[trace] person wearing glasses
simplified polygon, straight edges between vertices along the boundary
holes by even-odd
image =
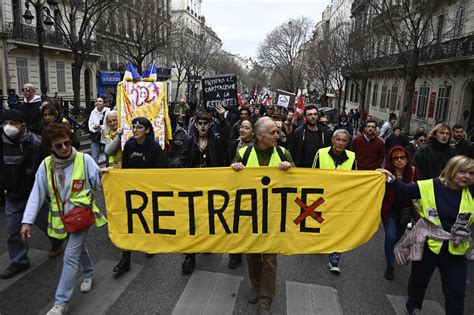
[[[23,101],[19,104],[18,109],[24,114],[26,126],[28,130],[32,130],[37,127],[41,119],[40,110],[42,103],[41,97],[38,95],[36,95],[36,91],[34,85],[30,83],[27,83],[23,85],[22,91],[24,96]]]
[[[353,139],[350,150],[354,152],[356,156],[357,161],[359,170],[374,170],[380,167],[384,161],[385,155],[384,143],[381,139],[376,136],[377,124],[375,120],[369,119],[366,123],[364,130],[364,133],[360,134]]]
[[[448,161],[455,155],[455,150],[450,146],[450,142],[452,134],[451,129],[446,123],[437,123],[428,134],[428,144],[417,150],[413,157],[413,162],[418,172],[420,179],[429,179],[438,177]]]
[[[188,138],[186,148],[183,153],[186,163],[183,167],[192,168],[218,167],[223,166],[229,154],[228,148],[229,146],[229,125],[224,117],[225,109],[221,106],[217,106],[215,110],[217,114],[216,124],[218,131],[218,136],[215,135],[211,128],[212,117],[210,113],[206,111],[200,111],[195,115],[194,124],[197,131],[194,135]],[[184,261],[182,265],[182,274],[189,275],[194,271],[196,262],[196,254],[192,253],[186,253]]]
[[[393,185],[387,184],[382,206],[382,221],[385,233],[384,249],[387,266],[384,275],[387,280],[394,281],[394,260],[395,262],[394,249],[395,245],[400,239],[404,233],[409,222],[411,222],[413,212],[412,207],[412,200],[398,195],[394,189]],[[406,183],[412,183],[417,181],[416,167],[412,166],[409,157],[409,153],[407,149],[401,146],[395,146],[388,152],[384,167],[393,174],[398,179]]]
[[[89,205],[95,217],[95,226],[100,227],[106,224],[107,220],[95,203],[95,195],[102,191],[100,178],[101,172],[98,166],[89,155],[79,152],[72,146],[73,136],[70,128],[63,124],[51,123],[44,130],[42,136],[42,144],[51,150],[51,155],[43,160],[36,174],[33,188],[29,197],[22,220],[21,237],[25,242],[33,236],[31,226],[35,221],[40,210],[47,200],[51,200],[48,218],[48,236],[63,240],[69,237],[64,253],[63,266],[58,286],[56,290],[54,305],[46,315],[59,315],[66,314],[68,310],[68,303],[73,293],[76,281],[76,275],[80,269],[83,276],[79,291],[84,293],[89,292],[92,288],[93,283],[94,267],[85,245],[89,227],[72,233],[67,233],[61,218],[61,213],[65,214],[77,207],[83,205]]]
[[[412,141],[411,140],[407,147],[407,148],[410,154],[410,159],[413,160],[413,157],[416,151],[422,147],[426,145],[427,139],[427,135],[423,132],[417,132],[414,137]]]
[[[144,117],[137,117],[132,120],[131,128],[134,136],[128,140],[124,147],[122,155],[122,169],[136,169],[159,168],[167,168],[168,164],[167,157],[160,145],[155,139],[154,129],[148,118]],[[122,258],[118,264],[117,264],[112,271],[120,275],[130,270],[131,266],[131,251],[122,251]],[[146,258],[152,258],[154,254],[146,254]]]
[[[12,278],[19,273],[27,270],[30,266],[30,261],[28,257],[28,245],[22,241],[20,235],[21,225],[21,221],[29,195],[33,186],[35,178],[34,176],[41,162],[45,155],[41,148],[41,141],[37,135],[26,129],[25,117],[19,110],[11,109],[4,112],[0,120],[3,120],[3,132],[0,138],[0,190],[6,191],[5,213],[5,217],[8,234],[7,243],[7,247],[11,263],[7,268],[0,273],[0,277],[4,279]],[[47,230],[47,216],[48,212],[45,207],[40,213],[35,223],[45,234]],[[52,238],[50,240],[52,247],[48,255],[51,259],[61,254],[62,250],[62,242]]]

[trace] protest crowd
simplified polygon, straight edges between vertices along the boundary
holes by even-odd
[[[74,230],[64,222],[84,205],[90,205],[89,218],[97,228],[107,223],[106,211],[95,204],[93,194],[102,192],[101,177],[112,168],[134,169],[231,167],[236,173],[248,167],[272,166],[284,172],[293,167],[352,171],[365,170],[382,172],[387,180],[380,215],[385,234],[384,249],[386,269],[379,275],[392,282],[397,276],[396,262],[411,260],[411,266],[406,305],[407,314],[419,314],[431,277],[437,268],[440,272],[447,314],[464,314],[467,258],[474,259],[469,227],[474,221],[474,147],[468,140],[463,126],[438,123],[430,130],[418,129],[409,139],[403,134],[395,114],[391,113],[382,126],[368,115],[352,110],[340,113],[336,121],[331,121],[315,104],[280,106],[268,96],[262,103],[258,98],[241,99],[236,106],[189,104],[183,99],[169,107],[173,138],[164,149],[155,139],[152,124],[146,117],[135,117],[129,126],[133,136],[122,146],[123,128],[119,127],[120,114],[117,109],[106,107],[104,99],[99,97],[89,119],[88,126],[91,134],[90,155],[79,151],[79,140],[52,100],[41,100],[32,84],[24,84],[23,96],[16,107],[4,111],[0,119],[2,125],[0,141],[0,182],[8,231],[7,246],[11,262],[9,266],[0,266],[0,277],[7,280],[30,268],[27,240],[32,236],[31,228],[34,223],[47,235],[51,244],[50,259],[64,254],[63,268],[56,291],[54,307],[46,314],[66,314],[78,272],[82,273],[81,293],[92,291],[94,283],[94,266],[85,245],[88,228]],[[251,285],[247,301],[258,305],[260,314],[270,314],[277,283],[278,254],[229,254],[228,268],[240,268],[245,256]],[[121,275],[131,270],[132,251],[116,249],[121,259],[111,272]],[[344,254],[335,252],[327,254],[328,271],[336,276],[343,272]],[[184,275],[192,274],[199,262],[199,253],[183,253],[181,269]],[[153,253],[145,253],[147,258],[153,258]],[[419,251],[414,254],[410,249],[415,247]],[[417,235],[424,235],[422,243]]]

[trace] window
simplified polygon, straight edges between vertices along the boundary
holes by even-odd
[[[437,121],[446,121],[449,108],[450,97],[451,93],[452,86],[447,82],[445,81],[439,88],[439,89],[436,108],[435,119]]]
[[[372,101],[371,103],[372,107],[376,107],[377,103],[376,104],[377,100],[378,92],[379,87],[378,84],[374,84],[372,94]]]
[[[354,102],[357,103],[359,102],[359,85],[357,82],[355,86],[354,98]]]
[[[24,84],[29,82],[28,73],[28,60],[25,58],[17,58],[16,61],[17,69],[18,87],[18,91],[22,91],[20,90],[22,89]]]
[[[420,86],[420,91],[418,101],[418,106],[416,115],[420,118],[425,118],[426,116],[427,109],[429,98],[430,87],[426,83],[422,86]]]
[[[384,109],[385,107],[386,102],[387,98],[387,86],[385,85],[383,85],[381,89],[380,105],[380,109]]]
[[[458,37],[462,35],[463,30],[464,18],[464,6],[463,8],[462,6],[457,9],[454,24],[454,31],[453,35],[454,37]]]
[[[444,15],[440,15],[439,17],[438,15],[438,21],[437,28],[436,39],[437,41],[441,41],[442,39],[445,16]]]
[[[392,86],[392,90],[391,91],[389,107],[391,111],[395,111],[396,110],[396,106],[398,98],[398,86]]]
[[[58,93],[62,93],[66,92],[65,70],[65,66],[64,62],[60,62],[58,61],[56,62],[57,80],[57,85]]]
[[[354,87],[355,89],[354,83],[351,83],[350,90],[350,94],[349,99],[352,103],[354,99]]]

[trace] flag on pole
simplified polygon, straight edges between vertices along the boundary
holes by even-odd
[[[142,75],[143,79],[148,79],[148,81],[156,81],[157,79],[157,70],[155,62],[152,63],[152,64],[148,66],[144,73]]]
[[[133,65],[129,63],[126,68],[125,72],[124,73],[123,81],[134,81],[142,78],[141,77],[141,76]]]
[[[240,93],[237,93],[237,97],[238,103],[241,107],[242,106],[244,105],[244,101],[241,96]]]

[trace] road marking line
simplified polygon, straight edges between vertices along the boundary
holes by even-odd
[[[28,251],[28,256],[30,259],[30,268],[12,278],[4,280],[5,279],[0,279],[0,292],[6,289],[12,284],[23,277],[28,274],[48,260],[49,261],[48,252],[31,248]],[[8,252],[0,255],[0,264],[1,268],[7,268],[11,263],[11,261]]]
[[[80,293],[80,285],[82,281],[81,276],[76,283],[75,289],[72,297],[69,303],[69,314],[105,314],[107,310],[111,307],[142,269],[142,265],[131,263],[131,270],[119,276],[112,272],[113,268],[119,261],[101,260],[94,266],[94,283],[91,291],[87,293]],[[43,315],[54,305],[54,299],[38,313]]]
[[[179,315],[183,314],[192,315],[199,315],[203,314],[210,315],[216,314],[217,315],[232,314],[238,293],[239,287],[243,277],[228,274],[207,272],[208,271],[195,270],[192,276],[182,294],[172,313],[174,315]]]
[[[420,314],[431,315],[441,315],[445,314],[445,312],[439,303],[435,301],[425,299],[423,303],[423,307]],[[401,296],[387,295],[388,298],[397,315],[402,315],[406,314],[405,309],[405,305],[407,298],[406,296]]]
[[[296,315],[304,315],[309,314],[313,315],[317,314],[332,315],[341,315],[343,314],[339,299],[337,294],[337,290],[331,287],[323,286],[314,284],[286,281],[287,307],[287,314]]]

